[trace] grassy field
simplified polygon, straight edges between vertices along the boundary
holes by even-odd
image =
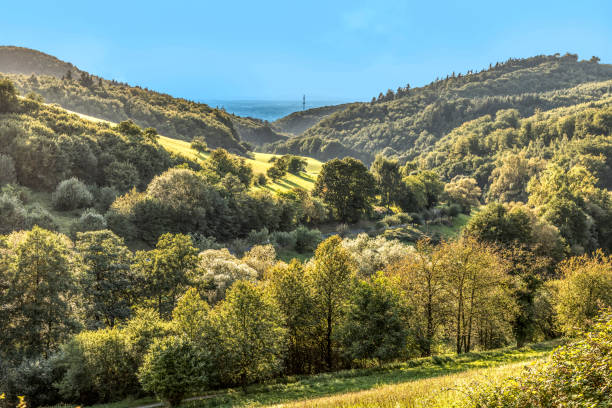
[[[445,239],[449,239],[457,237],[463,228],[468,222],[471,216],[462,213],[453,218],[453,222],[451,226],[440,224],[435,224],[419,226],[419,229],[431,237],[434,234],[438,234],[441,238]]]
[[[308,190],[312,189],[322,165],[322,162],[312,158],[304,157],[307,161],[306,172],[297,175],[289,174],[283,178],[275,182],[269,181],[265,188],[272,191],[286,191],[298,187]],[[202,162],[206,160],[208,156],[207,152],[203,154],[191,149],[189,142],[161,136],[159,138],[160,144],[169,151],[181,154],[189,158]],[[251,165],[255,174],[265,174],[268,168],[272,166],[269,160],[273,157],[281,157],[278,155],[263,153],[252,153],[251,158],[245,158],[246,162]]]
[[[290,378],[281,383],[275,383],[251,386],[246,394],[239,390],[231,390],[208,399],[188,402],[182,405],[191,408],[274,406],[280,404],[291,407],[348,406],[357,406],[361,407],[378,406],[439,407],[438,402],[451,401],[457,398],[459,391],[450,390],[458,385],[493,376],[502,377],[514,373],[526,362],[545,357],[558,343],[546,342],[525,347],[520,350],[509,348],[479,353],[471,353],[460,356],[447,356],[412,360],[408,362],[379,368],[340,371],[342,372]]]

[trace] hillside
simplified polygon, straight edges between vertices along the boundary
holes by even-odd
[[[309,140],[316,138],[324,140],[334,140],[346,147],[345,155],[351,155],[355,150],[371,156],[378,152],[410,158],[425,149],[430,149],[437,140],[461,124],[487,114],[493,114],[502,109],[517,109],[523,117],[531,115],[537,110],[547,110],[589,101],[600,95],[602,90],[595,91],[577,86],[585,83],[606,81],[612,79],[612,65],[599,64],[597,59],[579,62],[576,55],[568,54],[564,56],[538,56],[526,59],[512,59],[479,72],[469,72],[464,75],[455,73],[444,79],[439,79],[424,87],[412,89],[402,88],[396,92],[390,91],[369,103],[356,103],[329,115],[305,131],[296,139]],[[290,152],[296,154],[307,149],[311,143],[302,143],[292,140],[285,142],[279,142],[267,148],[272,152]],[[322,152],[308,151],[318,157],[323,157]]]
[[[143,128],[152,127],[161,133],[170,137],[188,141],[197,136],[204,137],[211,148],[222,147],[234,153],[244,154],[249,147],[242,143],[241,134],[251,143],[258,145],[285,139],[273,130],[255,121],[240,118],[219,109],[213,109],[207,105],[160,93],[144,88],[101,78],[80,70],[71,64],[39,51],[16,47],[5,46],[0,48],[0,70],[14,82],[22,94],[34,92],[42,96],[46,102],[56,103],[65,108],[77,112],[115,122],[130,119]]]
[[[299,135],[316,124],[324,118],[338,111],[346,109],[351,104],[343,104],[339,105],[335,105],[327,106],[294,112],[273,122],[272,125],[280,131],[294,135]]]

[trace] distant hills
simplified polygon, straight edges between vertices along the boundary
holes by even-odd
[[[305,111],[281,119],[274,124],[287,132],[300,133],[299,137],[277,142],[267,147],[268,151],[312,155],[319,158],[326,158],[327,152],[313,150],[314,145],[325,146],[332,144],[343,146],[346,155],[362,154],[371,158],[378,152],[401,157],[406,160],[412,159],[426,150],[432,150],[438,139],[464,123],[484,115],[493,114],[502,109],[517,109],[522,117],[530,116],[538,110],[546,110],[585,102],[596,99],[608,89],[609,84],[602,84],[603,89],[584,88],[576,87],[582,84],[604,82],[612,79],[612,65],[600,64],[597,57],[580,62],[576,54],[556,55],[547,56],[543,55],[525,59],[511,59],[503,63],[492,64],[488,69],[477,72],[470,71],[465,74],[452,74],[420,88],[401,88],[396,91],[390,90],[368,103],[355,103],[336,108]]]
[[[253,120],[240,118],[204,104],[170,96],[144,88],[98,77],[79,69],[70,63],[62,61],[55,57],[35,50],[11,46],[1,46],[0,51],[0,72],[12,79],[22,94],[33,92],[39,94],[49,103],[55,103],[69,110],[115,122],[130,119],[143,128],[154,127],[159,133],[170,137],[189,141],[196,136],[204,137],[211,148],[222,147],[234,153],[242,154],[251,148],[244,140],[256,145],[284,140],[286,137],[276,133],[269,125]]]

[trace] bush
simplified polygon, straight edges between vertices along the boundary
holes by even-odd
[[[85,210],[78,220],[72,223],[70,230],[72,236],[75,237],[77,232],[82,232],[102,230],[107,228],[107,224],[106,220],[103,215],[99,214],[95,209],[92,208]]]
[[[0,154],[0,186],[7,184],[15,183],[16,181],[15,163],[12,157],[4,154]]]
[[[449,206],[449,216],[454,217],[458,216],[461,212],[461,206],[455,203],[454,203]]]
[[[72,177],[59,183],[52,197],[53,206],[58,210],[67,211],[85,207],[91,204],[93,197],[89,190],[87,188],[85,184],[76,178]]]
[[[21,230],[27,228],[27,213],[21,201],[15,197],[7,194],[2,194],[0,197],[0,234],[7,234],[15,230]]]
[[[102,213],[107,211],[118,196],[119,194],[117,190],[112,187],[105,186],[98,189],[94,195],[95,199],[95,208]]]
[[[416,225],[423,225],[424,223],[424,217],[419,213],[411,213],[409,214],[413,221]]]
[[[268,229],[264,227],[263,229],[257,231],[251,230],[246,239],[247,243],[252,246],[257,245],[264,245],[270,243],[270,237]]]
[[[157,397],[167,402],[172,407],[177,407],[188,392],[200,391],[208,384],[210,376],[210,358],[202,352],[197,350],[189,340],[175,336],[155,341],[145,357],[143,366],[139,370],[138,376],[144,390],[155,393]]]
[[[129,163],[114,161],[107,166],[104,171],[106,184],[115,188],[121,192],[125,192],[129,190],[133,187],[138,186],[140,182],[140,178],[139,173],[135,166]]]
[[[595,325],[592,332],[583,335],[583,339],[556,349],[547,361],[531,367],[519,377],[505,381],[501,384],[483,384],[468,392],[468,397],[461,405],[466,408],[515,408],[530,407],[534,408],[589,407],[609,407],[612,387],[612,316],[608,314],[603,321]]]
[[[139,384],[136,376],[137,364],[129,354],[130,344],[123,332],[115,328],[108,328],[95,331],[85,331],[77,335],[62,348],[62,363],[67,371],[58,385],[59,390],[64,400],[88,404],[118,400],[139,391]]]
[[[300,226],[294,231],[296,239],[295,250],[299,252],[310,252],[315,250],[318,245],[322,240],[322,236],[319,230],[315,229],[311,230],[304,226]]]
[[[191,143],[190,147],[195,150],[201,153],[204,153],[208,151],[208,147],[206,142],[203,137],[194,137]]]
[[[192,233],[188,235],[190,235],[192,242],[193,246],[199,249],[199,251],[203,251],[209,249],[220,249],[224,247],[223,245],[218,243],[214,237],[205,236],[199,233]]]
[[[52,215],[44,208],[38,204],[34,204],[29,210],[26,217],[26,222],[27,228],[31,229],[35,226],[39,226],[41,228],[54,231],[57,231],[59,227]]]
[[[58,354],[54,354],[48,359],[40,357],[25,360],[18,366],[7,373],[7,390],[10,400],[14,400],[18,396],[24,396],[29,406],[37,407],[54,405],[60,402],[60,395],[54,384],[61,380],[63,373],[58,363]]]
[[[257,182],[260,186],[264,186],[267,185],[268,179],[265,174],[261,173],[257,176]]]
[[[296,233],[290,232],[278,231],[271,234],[270,236],[270,240],[277,248],[294,249],[297,241]]]

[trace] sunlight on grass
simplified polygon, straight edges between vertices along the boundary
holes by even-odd
[[[307,161],[306,172],[298,175],[292,174],[288,174],[283,178],[275,182],[268,180],[268,184],[264,187],[253,187],[256,189],[266,189],[270,191],[286,191],[297,187],[309,190],[313,188],[315,181],[323,163],[315,159],[304,157]],[[159,142],[163,147],[172,152],[178,153],[196,161],[203,162],[209,157],[208,153],[201,154],[190,147],[190,143],[185,141],[159,136]],[[264,153],[252,153],[251,158],[245,158],[245,161],[252,166],[255,175],[262,174],[266,174],[267,169],[271,167],[270,159],[273,157],[281,157],[279,155]]]

